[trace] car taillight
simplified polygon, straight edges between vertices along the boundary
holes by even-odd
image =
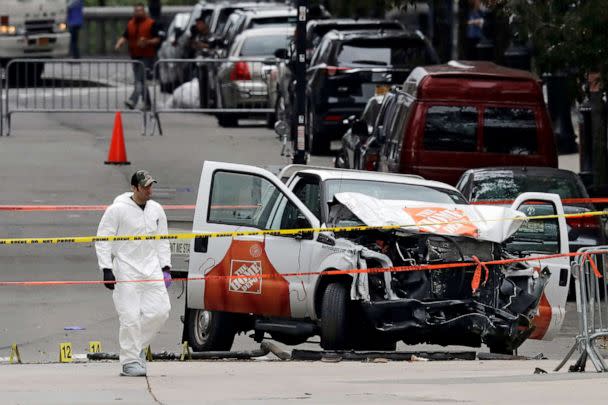
[[[364,170],[371,171],[375,171],[379,156],[377,153],[367,153],[365,156],[364,166]]]
[[[251,76],[249,68],[247,62],[240,61],[235,63],[232,70],[230,74],[230,80],[234,81],[235,80],[251,80]]]
[[[346,72],[350,70],[351,69],[346,67],[326,66],[325,68],[327,76],[334,76],[342,72]]]
[[[581,230],[585,229],[592,230],[599,230],[601,227],[600,220],[596,217],[590,216],[588,217],[581,217],[567,218],[566,221],[569,226],[575,229]]]

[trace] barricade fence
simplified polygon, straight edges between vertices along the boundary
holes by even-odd
[[[152,112],[152,134],[157,128],[162,136],[162,127],[159,114],[170,113],[208,113],[217,115],[219,125],[228,127],[237,125],[239,118],[253,117],[262,117],[274,125],[274,108],[276,101],[277,59],[248,58],[200,59],[161,59],[156,62],[153,69],[155,82]]]
[[[555,371],[559,371],[571,357],[578,348],[580,356],[574,365],[570,367],[570,371],[585,371],[586,361],[590,360],[597,372],[608,372],[608,367],[604,359],[604,355],[608,354],[608,285],[606,281],[608,274],[606,266],[608,258],[608,246],[581,248],[572,262],[572,274],[575,281],[575,285],[579,330],[573,346],[560,364],[556,367]],[[587,259],[594,256],[594,260]]]
[[[6,67],[4,110],[7,122],[7,135],[10,135],[14,114],[27,113],[136,113],[142,116],[142,134],[146,133],[146,105],[150,106],[151,101],[146,102],[145,98],[141,98],[142,109],[130,108],[125,102],[131,97],[134,90],[139,89],[140,93],[145,95],[148,88],[146,68],[141,61],[131,60],[76,59],[16,59],[9,62]]]

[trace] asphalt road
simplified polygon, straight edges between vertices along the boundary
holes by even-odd
[[[12,136],[0,138],[0,179],[3,189],[0,204],[109,204],[116,195],[128,189],[128,180],[133,171],[142,168],[149,170],[159,181],[156,190],[156,199],[163,204],[194,204],[203,160],[214,160],[268,166],[284,165],[288,161],[280,156],[281,144],[273,132],[263,127],[262,122],[250,122],[237,128],[223,129],[218,127],[214,118],[199,114],[167,114],[162,116],[165,136],[140,136],[140,119],[135,115],[123,116],[128,157],[131,166],[104,166],[114,118],[109,114],[74,114],[23,114],[14,116]],[[0,287],[0,357],[8,356],[11,343],[18,343],[25,362],[57,361],[59,344],[66,341],[72,342],[75,353],[85,353],[91,340],[100,340],[104,351],[117,352],[118,321],[109,291],[100,286],[57,286],[53,287]],[[0,246],[0,280],[94,280],[99,277],[94,250],[91,245],[68,245],[64,246]],[[1,237],[28,237],[94,235],[101,216],[100,212],[50,212],[44,213],[0,212]],[[178,351],[181,337],[181,321],[184,304],[181,285],[177,284],[170,288],[173,309],[171,317],[153,344],[153,351]],[[520,354],[535,355],[541,352],[551,359],[560,359],[573,342],[577,326],[574,307],[569,304],[569,310],[562,333],[554,342],[527,342],[520,348]],[[170,212],[169,217],[171,227],[188,228],[193,212]],[[241,336],[236,339],[235,349],[251,349],[259,346],[246,336]],[[331,165],[330,157],[314,157],[311,164]],[[576,159],[567,156],[563,161],[570,165]],[[68,331],[63,328],[75,326],[84,330]]]

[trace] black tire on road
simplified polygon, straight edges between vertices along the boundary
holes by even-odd
[[[37,86],[41,81],[41,77],[44,71],[45,66],[43,62],[17,62],[9,65],[6,73],[9,84],[20,86]]]
[[[322,297],[321,316],[321,345],[324,350],[345,350],[349,349],[349,333],[350,329],[349,308],[350,301],[347,287],[344,283],[335,282],[328,285],[325,290]]]
[[[488,344],[489,351],[493,354],[512,355],[514,354],[514,350],[507,345],[506,343],[502,342],[494,342],[490,344]]]
[[[225,312],[207,311],[200,309],[186,309],[187,313],[185,319],[185,323],[186,339],[193,351],[197,352],[208,351],[229,351],[232,347],[236,333],[236,329],[231,314]]]
[[[232,127],[237,127],[238,125],[238,116],[230,114],[218,114],[217,117],[218,125],[221,127],[227,128]]]
[[[269,129],[273,129],[276,121],[276,115],[273,113],[268,113],[266,117],[266,127]]]

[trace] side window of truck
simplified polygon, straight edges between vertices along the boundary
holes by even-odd
[[[221,224],[253,227],[265,230],[271,213],[276,204],[277,200],[283,194],[272,183],[261,177],[252,174],[222,171],[216,171],[213,176],[209,209],[207,222]]]
[[[530,155],[538,153],[538,137],[534,110],[531,108],[488,107],[484,109],[483,121],[483,148],[484,152],[517,155]]]
[[[478,113],[477,108],[470,106],[431,106],[427,109],[424,129],[423,144],[425,150],[443,151],[473,152],[477,150],[477,141]]]
[[[294,187],[292,191],[317,218],[321,221],[321,207],[320,184],[319,178],[316,178],[307,176],[300,179]]]

